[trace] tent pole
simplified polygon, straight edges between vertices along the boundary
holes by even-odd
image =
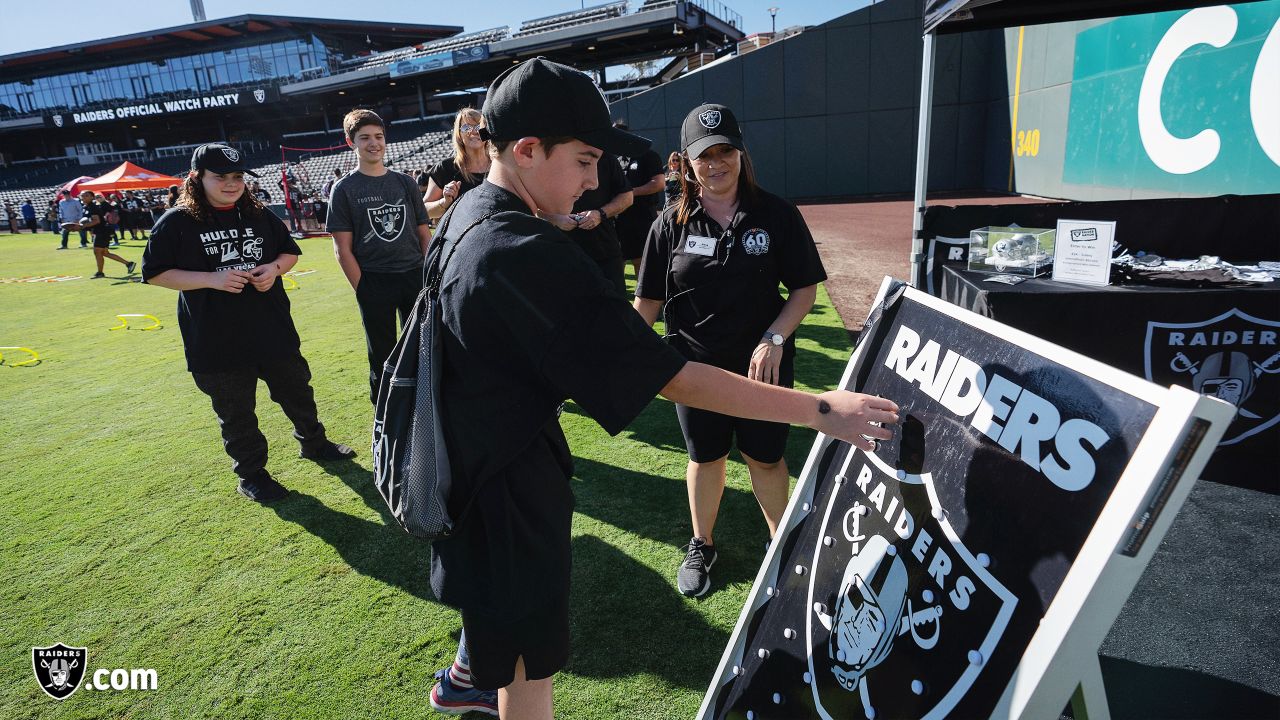
[[[924,276],[924,245],[922,234],[927,189],[934,66],[934,33],[928,33],[923,36],[922,66],[917,143],[916,174],[914,192],[914,211],[910,277],[912,285],[917,288],[925,287]]]

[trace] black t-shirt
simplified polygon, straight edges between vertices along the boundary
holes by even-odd
[[[631,187],[615,157],[606,153],[602,155],[597,164],[598,184],[596,188],[584,192],[574,204],[573,213],[580,213],[595,210],[608,203],[617,195],[629,191]],[[621,257],[621,250],[613,218],[605,218],[600,224],[590,230],[578,229],[572,230],[569,235],[596,263],[606,270]]]
[[[101,201],[95,201],[87,206],[85,210],[85,218],[90,218],[97,217],[98,223],[90,228],[95,238],[107,238],[110,234],[110,228],[107,221],[107,214],[110,210],[110,206]]]
[[[121,207],[123,211],[132,215],[141,211],[143,206],[141,202],[136,198],[125,198],[121,203]]]
[[[189,372],[216,372],[285,360],[299,354],[300,340],[290,315],[290,302],[279,278],[267,292],[259,292],[249,284],[238,294],[212,289],[181,290],[178,301],[178,317],[185,348]],[[167,211],[155,224],[141,263],[144,282],[170,269],[207,272],[231,269],[249,270],[272,262],[281,254],[301,255],[301,251],[280,219],[268,211],[246,218],[235,209],[215,212],[208,222],[201,222],[179,207]]]
[[[488,173],[471,173],[474,180],[468,181],[458,168],[453,157],[447,157],[429,168],[426,174],[429,179],[434,181],[437,187],[442,189],[451,182],[456,181],[460,182],[459,196],[476,187],[486,179]],[[426,185],[425,180],[419,179],[419,185]]]
[[[652,150],[647,150],[636,158],[620,157],[619,161],[630,187],[634,189],[650,182],[654,176],[664,174],[662,159]],[[619,217],[620,221],[624,217],[630,218],[634,216],[647,218],[647,222],[652,222],[663,205],[663,190],[649,195],[636,195],[632,206]]]
[[[679,333],[673,344],[688,358],[710,363],[741,374],[746,372],[753,351],[785,303],[779,291],[779,282],[790,290],[817,284],[827,278],[811,234],[798,210],[788,202],[762,189],[755,204],[741,203],[729,229],[723,228],[698,206],[685,225],[676,222],[676,206],[667,208],[653,225],[647,238],[636,290],[637,297],[666,302],[667,331]],[[788,338],[786,353],[794,354],[794,338]]]
[[[454,518],[478,487],[475,503],[453,537],[433,542],[432,586],[437,598],[451,605],[513,619],[538,610],[568,590],[572,459],[555,414],[562,401],[570,397],[611,435],[620,432],[683,367],[685,359],[665,345],[599,271],[559,229],[533,216],[523,200],[488,181],[460,198],[435,242],[446,255],[457,248],[442,278],[444,365],[439,396],[445,436],[454,475],[451,508]],[[477,219],[492,216],[458,241],[463,231]]]

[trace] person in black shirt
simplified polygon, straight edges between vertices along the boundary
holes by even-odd
[[[597,185],[596,165],[604,151],[630,155],[642,152],[648,141],[612,127],[607,104],[590,76],[538,57],[507,69],[489,87],[483,112],[493,160],[486,182],[462,196],[444,220],[430,251],[443,261],[439,300],[443,319],[443,364],[438,401],[453,483],[448,506],[457,523],[452,536],[432,542],[431,586],[439,601],[460,609],[470,655],[471,679],[478,689],[498,689],[499,714],[506,720],[552,717],[552,677],[568,660],[572,456],[557,420],[558,406],[569,397],[609,433],[617,434],[641,412],[657,392],[685,405],[764,420],[804,423],[864,449],[893,435],[886,425],[898,422],[895,403],[843,390],[814,395],[751,380],[703,363],[689,362],[653,333],[623,295],[564,233],[535,213],[568,214],[576,197]]]
[[[266,470],[268,443],[258,427],[255,406],[257,381],[262,379],[293,425],[301,457],[324,462],[355,457],[352,448],[329,441],[317,416],[309,366],[300,352],[300,340],[290,314],[290,303],[279,277],[292,268],[301,252],[282,222],[245,191],[245,169],[238,150],[216,142],[196,148],[177,206],[169,210],[155,226],[143,257],[143,278],[147,283],[180,291],[178,315],[188,368],[197,387],[210,398],[242,495],[265,504],[289,494]]]
[[[457,198],[483,181],[490,167],[490,159],[486,142],[481,138],[480,131],[484,126],[481,113],[473,108],[467,107],[459,110],[455,117],[452,139],[454,150],[453,156],[443,159],[427,170],[428,181],[425,192],[425,200],[429,217],[433,220],[438,219]]]
[[[565,215],[543,212],[540,216],[548,220],[567,233],[601,269],[607,279],[622,292],[626,292],[623,256],[613,218],[632,206],[632,195],[630,187],[617,159],[606,152],[597,164],[597,186],[587,190],[575,201],[572,214]]]
[[[664,203],[665,173],[657,153],[650,149],[635,157],[619,157],[619,161],[632,191],[633,204],[620,214],[615,221],[622,257],[632,265],[634,274],[639,277],[640,261],[649,229]],[[617,121],[614,126],[624,130],[629,129],[624,121]]]
[[[97,271],[92,277],[96,279],[105,278],[104,267],[104,259],[108,258],[125,265],[129,275],[135,271],[136,263],[110,252],[111,231],[107,219],[112,209],[107,203],[98,199],[94,192],[87,190],[81,193],[81,202],[85,210],[85,215],[79,223],[70,228],[77,230],[92,230],[94,238],[93,246]]]
[[[120,202],[121,230],[129,230],[132,241],[138,239],[138,231],[141,230],[143,240],[147,239],[146,225],[143,218],[144,205],[141,199],[136,197],[132,190],[126,190],[124,197]]]
[[[707,104],[690,111],[682,126],[682,192],[680,202],[665,210],[648,235],[634,306],[651,326],[665,301],[665,326],[672,344],[687,359],[705,362],[760,382],[791,388],[795,347],[793,333],[814,303],[818,283],[827,278],[811,235],[795,206],[757,187],[738,123],[729,107]],[[783,456],[789,428],[787,424],[743,420],[677,403],[677,413],[690,458],[686,472],[694,534],[676,577],[681,593],[698,597],[710,588],[709,571],[717,556],[712,535],[725,482],[726,459],[735,437],[771,535],[775,533],[788,500],[789,472]],[[789,290],[785,301],[779,292],[779,282]]]
[[[668,207],[676,203],[679,199],[681,191],[681,162],[679,152],[673,152],[669,155],[665,183],[665,202],[664,207]]]

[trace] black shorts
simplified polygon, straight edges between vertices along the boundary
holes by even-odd
[[[110,235],[106,234],[94,234],[93,247],[98,248],[109,248],[110,244]]]
[[[569,658],[569,599],[567,593],[554,600],[548,608],[521,617],[515,621],[486,614],[469,612],[465,609],[461,611],[473,685],[482,690],[494,690],[511,684],[514,679],[514,669],[517,658],[523,657],[527,680],[537,680],[551,677],[566,666]]]
[[[727,455],[736,440],[739,452],[761,463],[775,463],[783,458],[790,429],[789,424],[744,419],[676,404],[677,415],[690,459],[699,463],[711,462]],[[791,358],[784,358],[780,368],[780,386],[793,387],[794,370]]]

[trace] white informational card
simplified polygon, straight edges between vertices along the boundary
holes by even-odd
[[[1104,286],[1109,284],[1111,258],[1116,221],[1100,221],[1059,219],[1057,224],[1052,280]]]

